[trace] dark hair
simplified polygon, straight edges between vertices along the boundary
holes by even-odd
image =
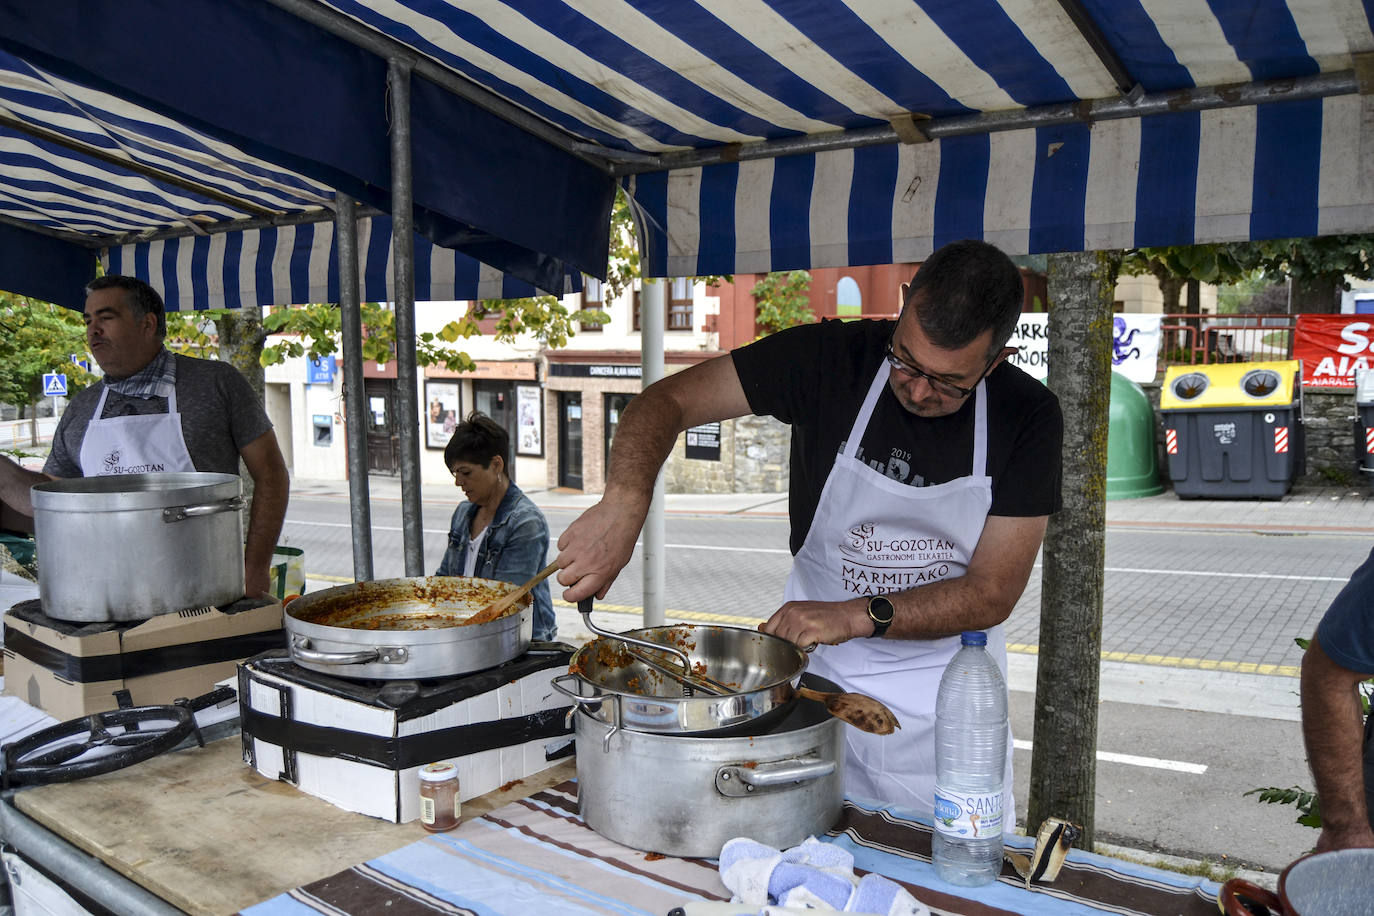
[[[159,340],[166,339],[166,322],[164,302],[156,290],[142,280],[132,277],[120,275],[105,275],[91,280],[84,289],[87,295],[99,290],[110,288],[116,288],[124,291],[126,303],[135,319],[140,320],[145,314],[154,314],[157,319],[157,336]]]
[[[488,416],[478,411],[473,411],[456,427],[453,435],[444,450],[445,466],[450,469],[458,462],[468,462],[488,467],[494,457],[501,456],[504,468],[508,469],[510,458],[509,436],[505,429]]]
[[[1007,255],[991,244],[975,240],[964,240],[944,245],[922,263],[910,283],[904,309],[915,303],[916,318],[923,332],[936,347],[955,349],[965,346],[989,329],[993,331],[990,356],[1005,345],[1012,335],[1023,307],[1024,288],[1020,272]]]

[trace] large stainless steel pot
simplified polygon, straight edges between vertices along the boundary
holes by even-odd
[[[723,626],[682,624],[634,630],[603,636],[584,645],[571,659],[569,674],[555,678],[552,684],[591,716],[609,725],[647,732],[698,733],[726,730],[765,716],[780,717],[807,665],[807,655],[792,642],[751,629]],[[676,652],[684,653],[688,668],[720,682],[732,692],[718,696],[683,690],[683,684],[663,672]],[[581,609],[590,628],[600,633],[587,616],[591,606],[584,602]]]
[[[744,835],[779,849],[795,845],[809,836],[823,833],[839,819],[843,800],[844,726],[818,703],[799,699],[780,722],[758,734],[724,737],[657,734],[614,727],[580,709],[575,713],[576,757],[580,813],[590,828],[603,836],[636,849],[683,857],[715,857],[728,839]],[[832,683],[808,674],[804,680],[818,689],[837,689]]]
[[[510,613],[486,623],[462,625],[468,617],[518,586],[490,579],[462,577],[411,577],[359,582],[306,594],[285,606],[284,623],[292,660],[313,671],[356,679],[414,679],[455,676],[495,667],[528,650],[532,634],[532,596],[524,596]]]
[[[40,595],[45,615],[65,621],[90,622],[139,620],[188,608],[225,605],[244,596],[244,572],[241,483],[236,475],[193,472],[176,472],[62,479],[36,485],[32,491]]]

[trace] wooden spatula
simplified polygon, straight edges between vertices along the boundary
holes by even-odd
[[[878,735],[890,734],[901,725],[894,714],[880,701],[870,696],[851,692],[839,693],[824,692],[798,685],[796,691],[799,696],[823,703],[830,714],[861,730]]]
[[[496,619],[502,615],[533,588],[558,569],[557,560],[537,574],[530,580],[515,590],[505,595],[486,607],[480,610],[464,621],[462,625],[469,625],[485,623]]]

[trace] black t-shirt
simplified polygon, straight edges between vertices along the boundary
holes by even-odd
[[[790,497],[791,550],[799,551],[809,529],[825,482],[883,358],[894,321],[863,320],[859,321],[826,321],[785,330],[731,352],[733,361],[753,413],[772,416],[792,426]],[[1005,361],[987,377],[988,466],[993,491],[990,515],[1039,517],[1059,510],[1062,418],[1057,399],[1044,385]],[[891,477],[918,486],[939,484],[972,474],[975,392],[953,415],[926,419],[907,412],[885,384],[860,445],[857,457]]]

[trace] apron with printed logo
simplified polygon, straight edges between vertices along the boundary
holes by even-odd
[[[942,484],[919,488],[893,479],[856,458],[858,448],[889,374],[885,362],[880,368],[822,490],[815,516],[786,583],[785,599],[837,602],[876,594],[902,591],[963,575],[980,538],[991,503],[991,478],[986,474],[987,421],[985,382],[977,384],[972,475]],[[845,790],[848,795],[912,809],[925,818],[933,814],[935,700],[941,676],[961,643],[958,636],[924,640],[855,638],[837,646],[821,645],[816,650],[807,669],[836,682],[844,690],[875,696],[893,710],[902,727],[891,736],[876,736],[846,726]],[[988,630],[987,648],[1006,677],[1006,651],[1001,625]],[[1012,812],[1011,743],[1009,737],[1003,811]]]
[[[185,442],[174,390],[168,396],[168,412],[164,414],[138,415],[101,419],[109,391],[106,386],[84,435],[80,455],[82,474],[87,477],[139,473],[195,471]]]

